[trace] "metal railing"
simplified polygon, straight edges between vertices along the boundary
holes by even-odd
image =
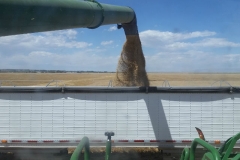
[[[207,84],[205,81],[174,81],[164,80],[162,81],[150,81],[151,86],[156,86],[165,88],[180,87],[233,87],[234,85],[227,81],[222,80],[213,82],[209,81]],[[20,86],[46,86],[44,87],[53,86],[57,86],[55,87],[64,86],[80,86],[78,85],[74,85],[74,80],[69,83],[68,81],[62,80],[16,80],[0,80],[0,87],[5,86],[15,86],[13,87]],[[110,87],[116,87],[114,80],[109,80],[107,83],[105,80],[101,81],[102,80],[96,80],[91,84],[86,85],[88,86],[92,86],[90,85],[97,86],[105,86],[109,88]],[[98,84],[93,83],[96,81],[97,83]],[[179,85],[178,82],[181,82]],[[202,83],[197,83],[200,82]]]
[[[227,85],[228,86],[232,87],[232,86],[229,82],[224,80],[219,80],[221,81],[216,81],[211,84],[211,87],[215,86],[214,85],[219,83],[219,87],[225,86],[223,84]]]
[[[58,87],[56,86],[60,86],[59,83],[62,83],[62,86],[66,87],[64,86],[66,86],[64,82],[60,80],[53,80],[49,82],[46,86],[47,87],[51,84],[55,82],[55,86]]]

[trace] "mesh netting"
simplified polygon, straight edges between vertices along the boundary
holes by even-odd
[[[149,86],[149,82],[145,68],[145,61],[140,40],[139,35],[127,35],[126,37],[126,41],[123,47],[120,58],[119,58],[117,70],[116,74],[115,85],[118,86]]]

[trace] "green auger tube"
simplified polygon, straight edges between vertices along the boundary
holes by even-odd
[[[197,145],[200,145],[207,149],[209,152],[207,153],[209,158],[210,156],[211,158],[209,159],[214,160],[220,160],[220,155],[218,151],[211,145],[203,140],[199,138],[195,138],[193,142],[192,143],[190,150],[190,160],[195,160],[195,152]],[[204,156],[203,159],[205,159]]]
[[[89,147],[90,149],[89,143],[89,139],[87,137],[83,137],[77,147],[74,151],[72,155],[70,160],[79,160],[79,158],[83,149],[85,148],[84,153],[84,160],[89,160],[90,151]]]
[[[133,10],[129,7],[112,5],[106,4],[101,4],[94,0],[84,0],[86,1],[78,0],[0,0],[0,36],[14,35],[18,34],[31,33],[37,32],[58,30],[74,28],[88,28],[93,29],[98,27],[102,25],[113,24],[123,24],[132,22],[135,18],[135,14]]]
[[[190,155],[189,150],[189,148],[184,148],[184,149],[181,156],[180,160],[188,160]]]
[[[220,154],[223,154],[221,153],[225,152],[224,156],[222,158],[223,160],[227,160],[231,153],[236,143],[240,138],[240,131],[239,133],[232,137],[228,140],[226,141],[226,145],[225,143],[223,147],[222,145],[219,149]],[[237,157],[238,157],[240,156],[238,153]]]

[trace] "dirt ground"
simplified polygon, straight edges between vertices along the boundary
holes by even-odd
[[[44,86],[48,85],[53,86],[86,86],[107,86],[112,84],[114,86],[115,73],[0,73],[0,85],[3,86]],[[149,80],[151,86],[160,86],[158,87],[167,86],[181,86],[185,87],[186,86],[190,87],[195,86],[240,86],[240,73],[230,74],[212,74],[184,73],[148,73]]]
[[[173,149],[163,150],[158,148],[140,147],[134,147],[136,148],[128,147],[123,148],[119,147],[113,147],[110,156],[110,160],[175,160],[180,159],[181,155],[182,149]],[[26,153],[16,152],[0,153],[0,160],[54,160],[70,160],[72,154],[74,150],[74,148],[70,148],[72,149],[68,149],[68,152],[64,152],[52,154],[48,153],[43,154],[43,152],[39,152],[39,153],[35,151],[32,152],[30,151]],[[90,148],[90,160],[104,160],[105,158],[105,148],[96,148],[92,147],[94,148]],[[195,159],[197,160],[201,158],[206,151],[202,149],[197,149],[195,155],[196,155]],[[82,152],[81,157],[80,155],[79,159],[84,159],[84,152]]]
[[[112,150],[110,157],[110,159],[115,160],[175,160],[180,159],[181,155],[183,149],[162,149],[158,148],[140,147],[131,148],[133,147],[124,148],[118,147],[113,147]],[[104,159],[105,157],[105,148],[90,148],[90,158],[91,160],[95,160]],[[196,160],[201,159],[203,155],[206,151],[202,149],[197,149],[195,153],[195,158]],[[70,157],[72,152],[73,154],[74,149],[69,149],[68,151],[71,153],[69,155]],[[83,155],[80,156],[83,157]]]
[[[121,159],[128,160],[160,160],[163,158],[161,157],[169,158],[172,156],[168,154],[161,154],[161,151],[157,148],[114,148],[113,146],[112,151],[112,152],[110,155],[110,159],[117,160],[123,160]],[[90,156],[91,160],[95,160],[104,159],[105,157],[105,148],[91,148],[90,151]],[[70,157],[72,152],[73,154],[74,149],[69,149],[69,155]]]

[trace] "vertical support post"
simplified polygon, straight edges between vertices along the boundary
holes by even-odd
[[[111,136],[114,136],[114,132],[105,132],[105,136],[107,136],[106,148],[105,155],[105,160],[110,160],[111,148]]]

